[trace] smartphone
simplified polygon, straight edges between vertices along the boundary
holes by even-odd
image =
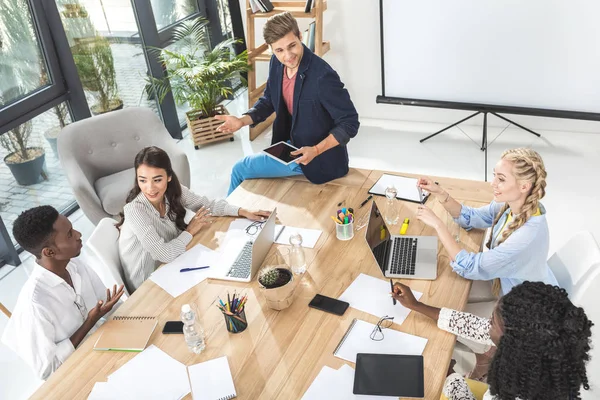
[[[164,326],[162,333],[165,334],[182,334],[183,332],[183,322],[181,321],[167,321]]]
[[[309,307],[315,308],[320,310],[338,315],[343,315],[348,307],[349,307],[349,303],[325,296],[318,294],[309,302]]]

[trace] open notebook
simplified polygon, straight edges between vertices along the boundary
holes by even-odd
[[[94,346],[94,350],[115,351],[125,351],[140,352],[144,350],[158,322],[156,318],[152,317],[122,317],[118,316],[106,322],[101,328],[102,332]]]

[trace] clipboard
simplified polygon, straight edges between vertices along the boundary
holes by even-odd
[[[397,194],[396,198],[400,200],[412,202],[420,204],[424,204],[430,196],[430,193],[424,192],[417,187],[418,178],[411,178],[398,175],[387,174],[383,174],[375,184],[370,188],[368,193],[381,196],[385,196],[385,191],[388,186],[394,186],[397,190]]]

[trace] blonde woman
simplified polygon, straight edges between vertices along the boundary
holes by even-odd
[[[436,230],[439,238],[452,260],[451,265],[454,271],[465,278],[475,280],[494,280],[492,292],[496,295],[505,295],[515,286],[525,281],[538,281],[557,286],[557,282],[546,262],[549,244],[549,235],[544,206],[539,202],[545,196],[546,174],[544,164],[539,154],[532,149],[519,148],[505,151],[494,168],[494,178],[491,183],[495,199],[487,206],[476,208],[463,205],[454,199],[441,187],[435,184],[429,178],[420,178],[418,182],[419,187],[430,192],[444,207],[460,226],[468,230],[472,228],[486,229],[492,226],[492,233],[487,245],[490,250],[486,252],[469,252],[461,248],[452,237],[445,225],[430,209],[423,205],[417,210],[417,218]]]
[[[494,178],[491,184],[493,189],[494,199],[489,205],[477,208],[462,205],[440,187],[427,178],[420,178],[418,182],[419,187],[428,191],[439,201],[460,226],[468,230],[473,228],[484,229],[492,227],[492,233],[487,243],[488,252],[469,252],[461,248],[448,231],[445,224],[426,206],[419,206],[416,217],[436,230],[439,238],[451,258],[451,266],[456,273],[468,279],[487,281],[493,280],[492,292],[495,296],[507,294],[514,287],[526,281],[541,282],[557,286],[557,281],[546,262],[549,244],[549,235],[544,206],[539,202],[545,196],[546,178],[546,171],[540,155],[532,149],[520,148],[505,151],[494,168]],[[458,339],[475,353],[477,362],[475,368],[468,376],[473,379],[484,379],[495,348],[466,340]],[[467,305],[466,311],[482,317],[490,314],[496,301]]]

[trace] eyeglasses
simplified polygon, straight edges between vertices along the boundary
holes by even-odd
[[[245,230],[247,234],[253,236],[257,234],[262,228],[262,227],[265,221],[255,221],[251,223]]]
[[[371,339],[375,341],[380,341],[384,339],[384,335],[382,330],[388,328],[392,325],[394,317],[390,317],[386,315],[380,319],[376,326],[373,330],[370,336]]]
[[[76,294],[75,298],[74,303],[77,307],[81,315],[84,320],[87,318],[88,310],[82,297],[78,294]]]

